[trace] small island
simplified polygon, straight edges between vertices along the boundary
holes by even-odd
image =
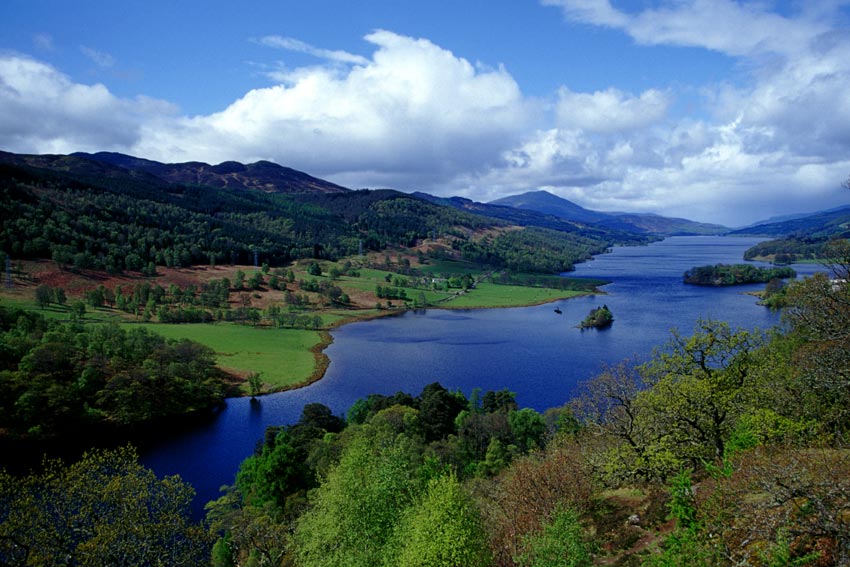
[[[789,267],[782,267],[764,268],[746,264],[736,264],[732,265],[722,264],[717,264],[692,268],[684,273],[684,283],[694,285],[720,287],[756,283],[766,283],[774,279],[796,278],[796,271]]]
[[[579,328],[584,329],[592,328],[601,329],[611,326],[614,320],[613,315],[607,305],[603,305],[603,306],[592,309],[579,326]]]

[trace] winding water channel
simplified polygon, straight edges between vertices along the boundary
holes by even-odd
[[[779,315],[756,304],[756,299],[745,292],[763,288],[759,285],[717,289],[683,285],[682,273],[691,267],[719,263],[741,263],[743,252],[761,239],[722,237],[675,237],[644,247],[623,247],[581,265],[569,276],[607,279],[613,282],[603,288],[606,293],[527,308],[464,310],[424,310],[345,326],[333,331],[334,343],[325,351],[332,361],[324,378],[309,387],[264,397],[254,402],[246,398],[228,400],[225,409],[205,424],[180,431],[143,449],[142,462],[160,474],[179,474],[198,491],[195,514],[201,514],[203,503],[218,496],[220,486],[232,483],[240,462],[250,454],[268,426],[296,422],[305,403],[320,402],[342,415],[355,400],[371,393],[390,394],[400,390],[416,394],[427,384],[435,381],[469,395],[474,387],[490,390],[508,388],[517,393],[518,404],[541,411],[565,403],[575,392],[578,384],[596,374],[602,366],[629,358],[644,359],[669,339],[672,327],[690,335],[698,318],[712,318],[727,321],[733,326],[766,329],[779,323]],[[600,331],[575,328],[590,309],[606,303],[616,317],[612,328]],[[816,272],[819,266],[794,266],[800,275]]]

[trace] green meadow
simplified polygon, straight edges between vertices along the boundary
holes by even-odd
[[[260,372],[264,391],[280,390],[308,382],[318,367],[314,352],[323,340],[320,332],[308,330],[267,328],[227,323],[205,324],[183,324],[175,325],[151,323],[138,324],[168,338],[187,338],[210,347],[216,352],[218,365],[222,368],[243,376],[251,372]],[[242,389],[247,393],[247,385]]]
[[[587,293],[577,291],[495,284],[487,282],[481,282],[473,289],[458,295],[453,299],[441,305],[441,307],[456,308],[479,308],[512,307],[523,305],[534,305],[579,296]]]

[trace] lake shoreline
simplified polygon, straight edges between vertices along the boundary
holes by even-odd
[[[331,331],[347,325],[385,318],[401,316],[410,311],[440,310],[455,311],[497,309],[511,309],[532,307],[594,295],[605,295],[607,292],[597,289],[593,291],[579,292],[563,297],[554,297],[532,302],[520,302],[508,305],[492,305],[460,306],[444,305],[409,308],[387,309],[363,315],[355,315],[335,321],[319,332],[320,340],[308,350],[313,354],[316,366],[311,374],[306,380],[265,391],[253,397],[260,397],[304,388],[316,383],[324,378],[331,361],[324,351],[333,344],[334,340]],[[224,399],[235,399],[251,397],[251,393],[243,393],[239,395],[227,396]]]

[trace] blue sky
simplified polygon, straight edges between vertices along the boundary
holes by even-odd
[[[583,0],[282,1],[253,2],[197,1],[5,0],[0,8],[0,149],[24,153],[67,153],[75,151],[118,151],[167,162],[268,159],[352,187],[384,187],[485,200],[542,188],[592,209],[648,212],[737,226],[774,215],[818,210],[850,202],[850,191],[840,188],[850,171],[850,2],[738,2],[730,0],[657,0],[652,2]]]

